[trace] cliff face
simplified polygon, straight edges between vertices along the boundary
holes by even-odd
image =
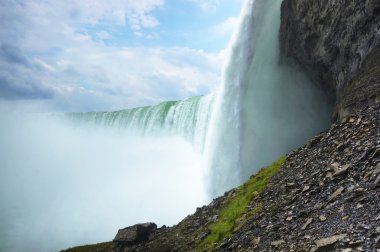
[[[336,105],[333,117],[335,119],[344,117],[364,105],[372,104],[380,94],[380,0],[315,0],[311,1],[301,0],[284,0],[282,4],[281,17],[280,40],[281,49],[284,56],[293,59],[307,70],[327,89],[336,93]]]

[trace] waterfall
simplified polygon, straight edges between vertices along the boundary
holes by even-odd
[[[301,145],[310,137],[327,128],[330,122],[331,103],[325,94],[298,68],[290,63],[280,63],[279,45],[280,7],[282,0],[246,0],[240,18],[240,25],[230,42],[229,51],[229,58],[223,73],[223,82],[216,97],[214,112],[211,119],[206,146],[208,161],[210,186],[210,193],[214,196],[222,194],[226,190],[238,185],[262,167],[274,161],[280,156]]]
[[[70,113],[65,115],[70,121],[79,124],[91,124],[103,127],[115,127],[135,134],[147,136],[160,135],[176,135],[181,136],[191,142],[201,153],[203,149],[211,115],[214,98],[212,94],[210,95],[200,96],[191,98],[181,101],[167,101],[154,106],[149,106],[110,112],[100,112]]]
[[[214,94],[196,97],[181,101],[173,101],[163,102],[157,105],[111,112],[95,112],[66,114],[70,121],[112,127],[147,136],[158,135],[172,135],[183,136],[205,157],[208,176],[209,192],[210,196],[216,196],[241,183],[260,168],[274,161],[280,156],[301,145],[309,138],[329,126],[332,105],[325,93],[314,83],[294,64],[280,61],[279,39],[280,11],[281,0],[246,0],[243,6],[239,26],[229,43],[229,58],[224,68],[222,82],[218,91]]]

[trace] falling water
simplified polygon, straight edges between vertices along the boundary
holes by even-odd
[[[239,184],[262,167],[272,162],[281,155],[299,146],[312,136],[329,126],[332,104],[327,95],[296,66],[288,62],[280,63],[279,38],[280,14],[281,0],[246,0],[243,6],[238,29],[230,41],[229,50],[229,58],[223,72],[223,81],[216,94],[191,98],[183,101],[164,102],[159,105],[111,112],[96,112],[68,114],[71,121],[90,123],[97,125],[114,127],[148,136],[157,135],[175,135],[184,137],[200,152],[207,161],[209,192],[211,196],[216,196]]]
[[[223,74],[223,83],[217,96],[206,145],[209,167],[210,193],[215,196],[239,184],[260,168],[274,161],[281,155],[302,144],[311,136],[328,127],[330,120],[331,103],[324,93],[313,83],[294,65],[280,63],[279,39],[280,11],[281,0],[246,0],[240,18],[240,26],[230,43],[230,55]]]
[[[123,131],[140,135],[149,136],[162,135],[171,136],[175,135],[183,137],[193,144],[196,149],[202,151],[203,149],[210,119],[212,112],[214,98],[212,94],[201,96],[191,98],[181,101],[167,101],[154,106],[149,106],[110,112],[97,112],[77,113],[65,114],[65,118],[68,118],[72,122],[79,124],[91,124],[102,127],[116,127]]]

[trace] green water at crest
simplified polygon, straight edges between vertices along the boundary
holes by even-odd
[[[134,134],[151,135],[176,135],[184,137],[195,145],[198,149],[203,150],[207,130],[212,112],[214,98],[211,94],[206,96],[199,96],[180,101],[167,101],[154,106],[148,106],[109,112],[96,112],[70,113],[65,115],[70,121],[79,124],[84,124],[101,126],[114,127],[128,131]]]

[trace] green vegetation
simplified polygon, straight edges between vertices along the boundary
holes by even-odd
[[[375,102],[378,103],[380,102],[380,95],[379,95],[375,97]]]
[[[202,242],[199,247],[200,250],[211,250],[225,238],[231,236],[234,230],[238,230],[242,224],[242,219],[251,218],[262,210],[262,206],[260,202],[254,202],[255,207],[252,209],[247,209],[247,206],[258,197],[259,193],[264,190],[270,180],[280,169],[282,165],[286,160],[286,156],[282,156],[280,159],[269,166],[261,170],[254,176],[244,184],[236,189],[233,196],[229,198],[223,209],[220,210],[219,217],[217,222],[209,226],[210,233]]]
[[[92,245],[88,245],[76,247],[61,251],[62,252],[88,252],[99,251],[106,250],[111,248],[112,242],[108,242],[104,243],[101,243]]]

